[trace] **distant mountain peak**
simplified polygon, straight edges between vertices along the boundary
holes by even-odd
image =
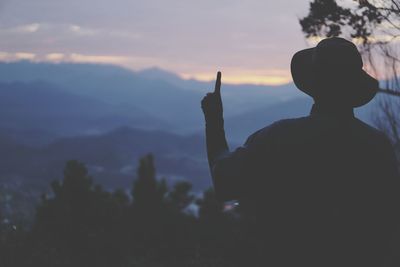
[[[146,78],[146,79],[157,80],[163,80],[169,82],[175,82],[182,79],[179,75],[173,72],[165,70],[159,67],[153,66],[155,67],[148,68],[137,72],[140,76]]]

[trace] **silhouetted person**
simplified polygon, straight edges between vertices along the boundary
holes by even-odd
[[[329,38],[322,41],[314,48],[299,51],[292,57],[291,72],[296,86],[315,100],[309,116],[300,118],[281,120],[252,134],[243,146],[229,153],[224,131],[222,102],[220,92],[222,74],[218,73],[215,91],[206,95],[202,102],[202,107],[205,117],[208,158],[216,194],[222,200],[238,200],[246,215],[256,242],[246,250],[253,252],[247,266],[382,266],[383,262],[391,262],[392,238],[399,221],[399,172],[393,148],[385,135],[354,117],[353,108],[366,104],[375,96],[379,83],[363,70],[362,58],[354,44],[342,38]]]

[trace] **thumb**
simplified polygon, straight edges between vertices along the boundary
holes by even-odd
[[[219,70],[217,74],[217,78],[216,80],[214,93],[219,94],[220,96],[221,84],[221,76],[222,76],[220,71]]]

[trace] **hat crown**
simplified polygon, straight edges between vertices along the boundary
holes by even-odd
[[[358,71],[362,69],[363,65],[362,58],[356,46],[351,42],[345,39],[337,37],[334,37],[325,39],[318,43],[314,51],[313,57],[312,59],[316,70],[322,71],[349,72]]]

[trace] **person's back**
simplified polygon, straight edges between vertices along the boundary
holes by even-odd
[[[255,223],[250,228],[262,244],[261,251],[263,259],[257,258],[258,263],[265,261],[278,266],[285,266],[306,261],[309,266],[365,266],[379,266],[377,261],[382,261],[382,255],[389,250],[390,238],[395,226],[398,203],[396,190],[399,189],[396,164],[390,143],[383,134],[355,118],[351,112],[340,114],[314,106],[311,116],[280,121],[259,131],[249,138],[246,146],[258,150],[251,162],[252,173],[243,178],[244,183],[239,187],[231,190],[243,190],[234,194],[238,194],[243,210],[251,217],[256,216]],[[224,158],[219,163],[224,165]]]
[[[221,200],[237,199],[248,223],[249,228],[257,245],[246,249],[256,251],[248,261],[253,266],[319,266],[381,266],[385,257],[390,255],[393,234],[399,222],[399,177],[395,155],[388,139],[380,132],[355,118],[353,114],[353,107],[360,106],[371,100],[376,93],[377,81],[362,71],[358,52],[351,43],[339,38],[332,38],[321,42],[317,48],[301,51],[294,56],[292,62],[292,74],[297,87],[312,96],[316,102],[309,117],[279,121],[257,132],[249,137],[245,145],[232,152],[228,151],[223,129],[222,104],[218,89],[214,95],[207,95],[202,105],[206,116],[206,125],[208,156],[215,189]],[[343,67],[340,60],[348,60]],[[221,115],[211,116],[213,112]]]

